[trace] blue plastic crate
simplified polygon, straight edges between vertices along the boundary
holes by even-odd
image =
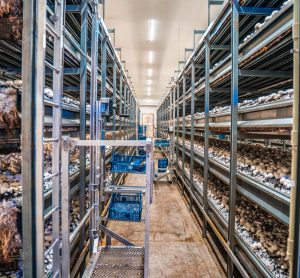
[[[158,160],[158,172],[160,172],[161,173],[166,171],[168,166],[168,159],[166,158],[161,158],[159,159]]]
[[[170,146],[170,141],[167,139],[156,139],[154,143],[154,146],[157,147],[166,147]]]
[[[112,220],[128,221],[132,221],[137,222],[141,221],[142,211],[142,194],[140,193],[133,194],[127,195],[119,193],[113,193],[111,202],[109,208],[108,218]]]
[[[158,160],[158,168],[167,168],[168,166],[168,159],[166,158],[161,158],[159,159]]]
[[[139,125],[138,128],[138,133],[141,134],[145,134],[146,132],[146,125]]]
[[[111,172],[131,173],[135,173],[144,174],[146,171],[146,160],[145,156],[131,156],[127,155],[113,154],[111,162]]]

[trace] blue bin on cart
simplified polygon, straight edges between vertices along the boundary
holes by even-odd
[[[111,172],[126,173],[132,173],[145,174],[146,172],[146,157],[144,156],[134,156],[126,155],[114,154],[112,155],[111,166]]]
[[[142,211],[142,194],[140,193],[131,194],[113,193],[112,196],[111,202],[109,206],[108,213],[108,219],[111,220],[128,221],[139,222],[141,221]]]
[[[166,158],[162,158],[158,159],[158,172],[161,173],[166,171],[168,166],[168,159]]]
[[[157,147],[169,147],[170,145],[170,141],[167,139],[156,139],[154,143],[154,146]]]

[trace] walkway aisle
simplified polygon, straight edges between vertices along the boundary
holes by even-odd
[[[211,252],[208,243],[201,236],[201,232],[198,226],[193,219],[180,194],[176,185],[171,185],[162,181],[156,185],[154,191],[154,201],[151,207],[150,238],[150,278],[172,278],[176,277],[181,278],[214,278],[225,277],[222,273],[215,257]],[[111,221],[110,228],[114,231],[124,236],[137,245],[143,241],[144,234],[143,229],[144,225],[140,223],[117,222]],[[128,185],[144,185],[145,179],[143,175],[130,174],[126,183]]]

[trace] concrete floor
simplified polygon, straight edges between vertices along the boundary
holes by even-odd
[[[225,277],[207,241],[201,237],[201,232],[199,226],[194,220],[180,194],[177,185],[161,182],[155,185],[154,194],[154,200],[151,207],[150,240],[150,278],[165,277],[171,278],[175,277],[198,278],[214,278]],[[125,237],[137,245],[142,244],[144,239],[144,223],[116,222],[112,221],[109,228]],[[143,185],[145,180],[144,175],[130,174],[125,185]],[[113,241],[113,245],[117,243]]]

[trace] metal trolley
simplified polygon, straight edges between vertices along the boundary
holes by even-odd
[[[89,236],[90,244],[93,248],[94,255],[89,266],[83,275],[86,277],[149,277],[149,239],[150,217],[150,206],[152,193],[153,179],[153,144],[150,138],[145,141],[129,140],[113,140],[109,141],[101,140],[73,140],[69,138],[65,138],[62,150],[62,264],[63,266],[62,277],[70,277],[70,248],[84,223],[86,219],[90,218],[90,225]],[[96,182],[89,185],[89,206],[75,231],[71,235],[69,231],[70,216],[69,212],[70,206],[70,192],[68,171],[69,163],[69,153],[75,146],[86,147],[90,147],[91,151],[100,152],[101,147],[109,146],[116,147],[145,147],[146,151],[145,163],[146,185],[141,186],[111,185],[102,186],[99,181],[101,174],[98,165],[94,168],[95,172]],[[145,210],[144,217],[145,229],[144,246],[136,246],[130,241],[101,224],[101,221],[112,220],[106,217],[101,217],[100,212],[100,206],[99,202],[104,193],[133,195],[138,194],[145,196]],[[99,248],[100,231],[104,233],[106,237],[106,245]],[[125,246],[111,246],[111,238],[113,238]]]

